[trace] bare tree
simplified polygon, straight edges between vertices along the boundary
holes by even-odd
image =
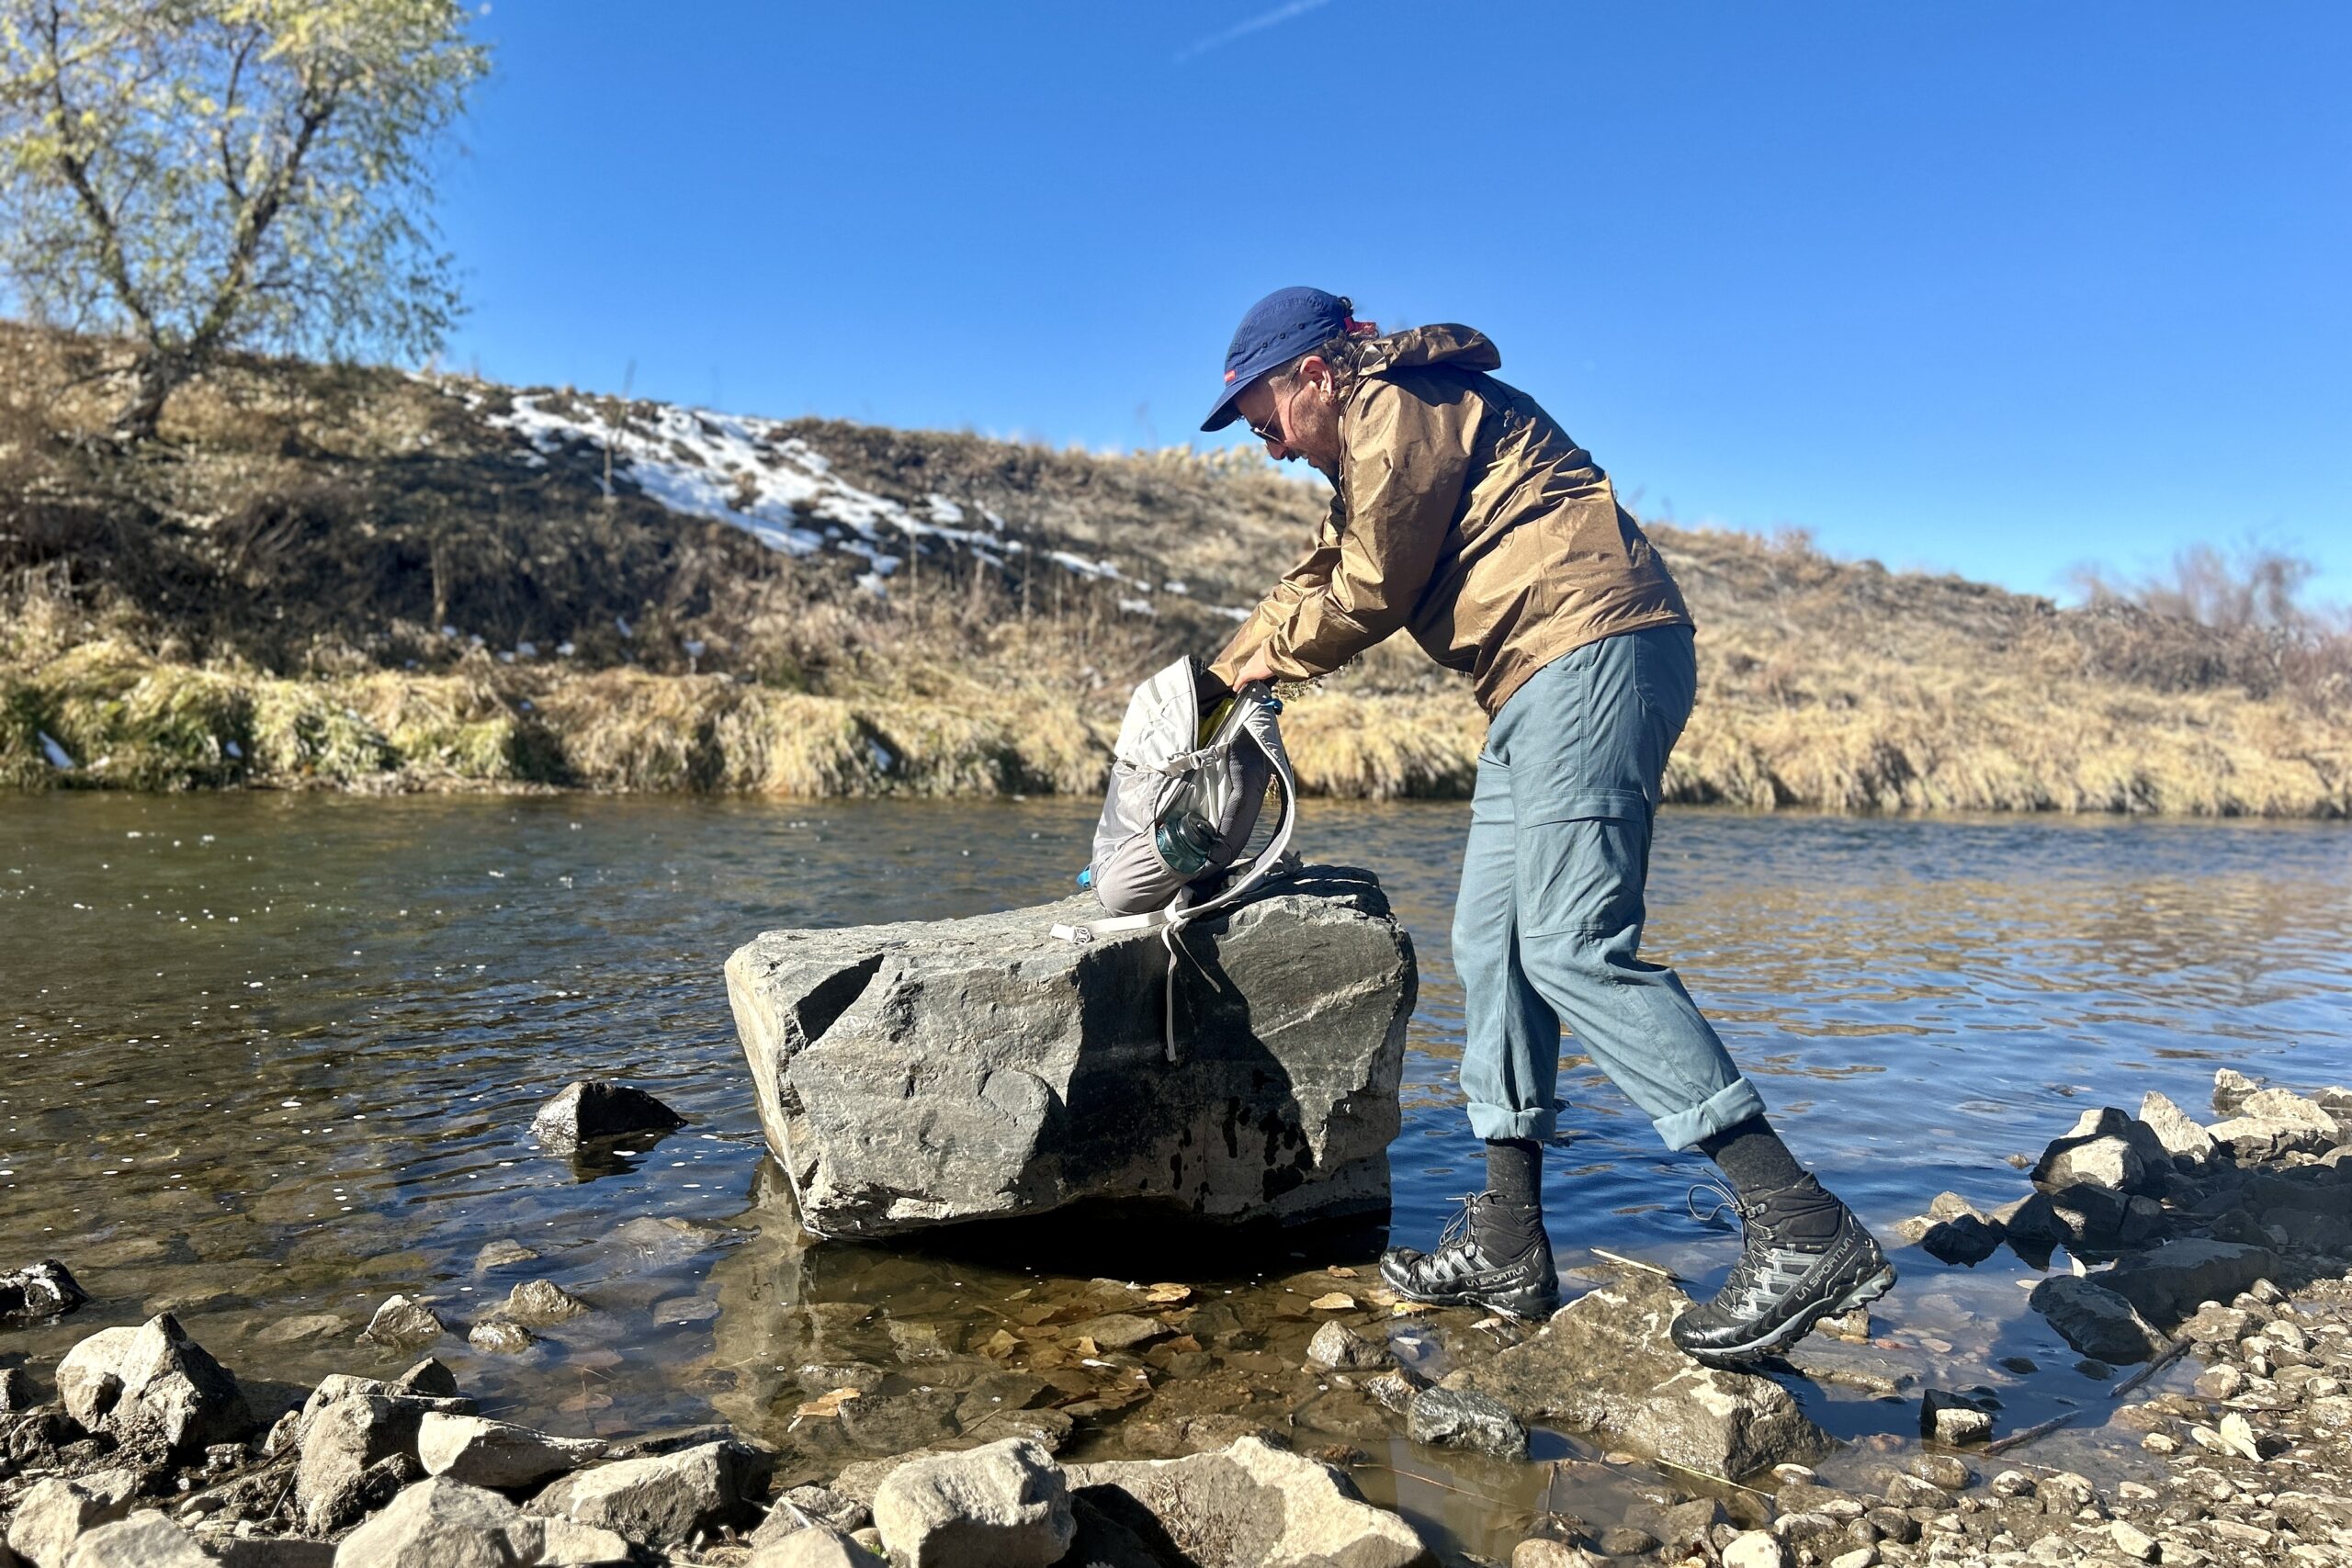
[[[422,355],[437,347],[460,310],[448,259],[434,243],[426,154],[488,67],[485,50],[468,41],[456,0],[0,0],[0,270],[33,312],[65,327],[118,333],[129,343],[130,391],[115,426],[124,439],[151,439],[171,391],[230,346],[247,344],[340,355],[368,347]]]

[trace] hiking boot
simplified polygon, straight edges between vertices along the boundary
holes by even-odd
[[[1499,1201],[1491,1192],[1465,1196],[1460,1212],[1445,1227],[1433,1252],[1425,1254],[1409,1247],[1390,1248],[1380,1259],[1381,1277],[1397,1295],[1413,1301],[1446,1305],[1475,1304],[1517,1318],[1540,1319],[1548,1316],[1557,1304],[1557,1283],[1552,1253],[1537,1211],[1528,1207],[1510,1215],[1506,1224]],[[1491,1239],[1500,1229],[1532,1230],[1532,1241],[1506,1256]]]
[[[1749,1206],[1726,1192],[1712,1189],[1744,1222],[1744,1251],[1714,1299],[1684,1311],[1669,1326],[1672,1339],[1685,1353],[1708,1365],[1735,1366],[1782,1351],[1825,1317],[1847,1314],[1883,1296],[1897,1278],[1876,1242],[1847,1207],[1809,1175],[1795,1186],[1767,1194]]]

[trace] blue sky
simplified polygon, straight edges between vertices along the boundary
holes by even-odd
[[[2319,558],[2324,596],[2352,601],[2352,16],[2344,5],[1421,5],[1373,0],[1197,0],[1191,4],[627,4],[501,0],[477,25],[497,56],[446,178],[442,220],[473,305],[445,360],[502,379],[617,388],[722,407],[1131,447],[1195,439],[1238,313],[1267,288],[1303,281],[1348,294],[1381,323],[1464,321],[1498,342],[1505,369],[1595,453],[1644,514],[1760,530],[1805,526],[1831,551],[2058,593],[2071,562],[2152,567],[2185,543],[2259,537]]]

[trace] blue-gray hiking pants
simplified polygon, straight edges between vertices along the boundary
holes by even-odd
[[[1668,1147],[1683,1150],[1764,1108],[1672,970],[1639,959],[1650,837],[1663,772],[1695,700],[1695,664],[1691,629],[1672,626],[1621,634],[1573,649],[1542,669],[1511,695],[1493,722],[1480,760],[1453,934],[1453,957],[1465,997],[1467,1040],[1460,1074],[1473,1130],[1483,1139],[1547,1136],[1555,1127],[1554,1105],[1563,1027],[1651,1121]]]

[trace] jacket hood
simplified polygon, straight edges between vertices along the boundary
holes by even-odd
[[[1375,374],[1391,369],[1444,364],[1467,371],[1492,372],[1501,365],[1498,348],[1483,333],[1465,326],[1450,323],[1434,323],[1395,333],[1374,340],[1359,367],[1363,372]]]

